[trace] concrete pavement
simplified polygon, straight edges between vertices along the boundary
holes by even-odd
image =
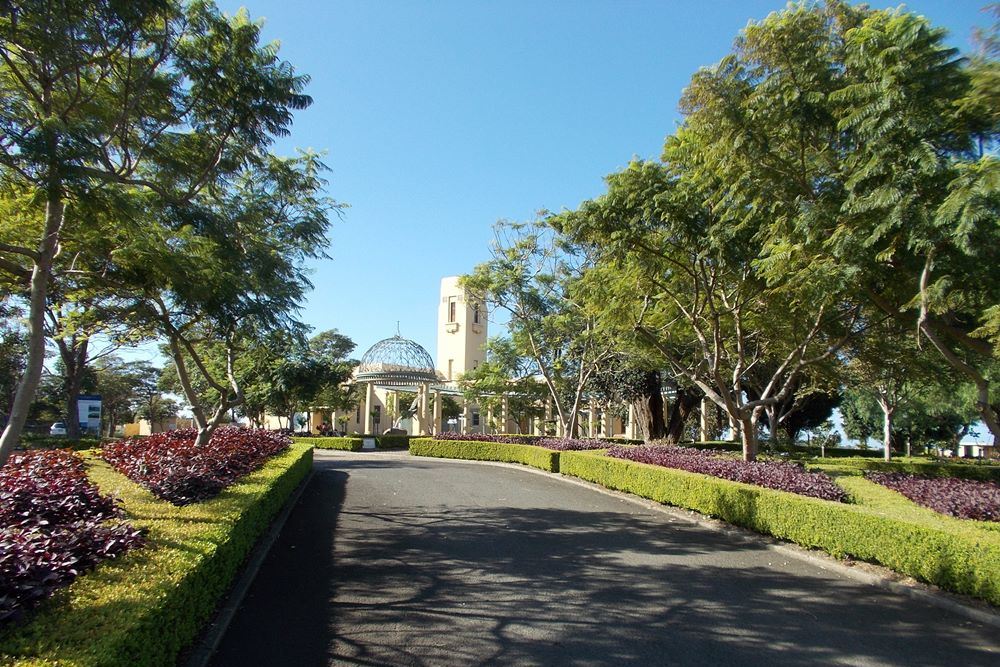
[[[1000,665],[998,631],[909,597],[864,584],[834,569],[775,548],[766,540],[721,533],[633,502],[518,469],[413,458],[404,453],[317,453],[314,475],[275,543],[214,656],[212,665],[780,665]]]

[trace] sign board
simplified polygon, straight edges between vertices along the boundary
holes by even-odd
[[[80,395],[78,398],[78,413],[81,432],[100,433],[102,405],[102,399],[100,395]]]

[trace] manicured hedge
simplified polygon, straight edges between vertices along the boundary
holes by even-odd
[[[537,446],[517,444],[453,440],[438,440],[431,438],[412,438],[409,449],[411,455],[432,457],[506,462],[523,464],[551,472],[559,472],[560,462],[560,452]]]
[[[376,447],[379,449],[404,449],[408,448],[411,436],[407,435],[382,435],[380,436],[375,436],[376,442]]]
[[[102,565],[43,603],[30,623],[0,633],[0,664],[26,665],[122,666],[137,667],[174,665],[181,650],[193,641],[232,582],[254,544],[312,467],[312,447],[298,444],[268,460],[262,467],[209,501],[178,507],[160,500],[98,459],[91,462],[90,478],[105,492],[121,496],[128,519],[135,526],[146,530],[147,547],[127,554],[124,558]]]
[[[911,520],[891,517],[878,509],[808,498],[785,492],[755,487],[688,472],[606,457],[592,452],[563,452],[560,457],[560,471],[610,488],[628,492],[659,502],[690,509],[807,547],[822,549],[836,556],[847,556],[881,564],[897,571],[956,592],[972,595],[1000,605],[1000,532],[981,528],[977,522]]]
[[[312,446],[318,449],[324,449],[350,451],[361,451],[363,447],[363,437],[293,437],[293,442]]]
[[[856,469],[890,473],[897,472],[932,477],[953,477],[974,480],[1000,482],[1000,465],[948,463],[942,463],[934,461],[895,461],[873,460],[860,458],[830,460],[818,459],[814,463],[842,466],[848,466]]]

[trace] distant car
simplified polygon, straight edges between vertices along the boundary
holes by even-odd
[[[67,433],[65,425],[63,422],[57,422],[52,424],[50,428],[50,435],[55,436],[65,436]]]

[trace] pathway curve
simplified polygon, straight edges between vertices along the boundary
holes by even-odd
[[[912,599],[865,584],[773,547],[763,540],[721,533],[614,496],[518,469],[413,458],[404,453],[349,454],[317,452],[314,476],[273,547],[213,659],[213,665],[642,665],[1000,665],[998,631]]]

